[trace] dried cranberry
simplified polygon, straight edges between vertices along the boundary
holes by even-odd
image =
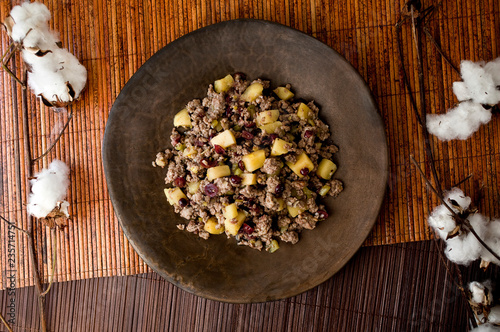
[[[270,137],[271,141],[273,141],[279,137],[278,134],[272,134],[268,137]]]
[[[322,210],[318,210],[317,212],[319,220],[320,219],[327,219],[328,217],[328,213],[326,211]]]
[[[282,194],[284,192],[285,188],[284,184],[280,183],[276,186],[275,190],[275,194],[278,196]]]
[[[185,186],[186,182],[185,178],[183,177],[177,177],[174,181],[174,185],[177,187],[181,188]]]
[[[210,160],[206,158],[204,158],[200,161],[200,165],[205,168],[209,168],[214,167],[217,165],[217,161],[213,160]]]
[[[271,137],[269,136],[264,136],[261,141],[261,144],[264,145],[269,145],[272,141]]]
[[[255,204],[250,207],[250,212],[251,210],[252,214],[256,215],[260,214],[261,210],[259,206],[256,204]]]
[[[214,145],[214,149],[216,153],[221,155],[225,154],[225,149],[219,145]]]
[[[245,122],[244,126],[247,128],[252,128],[256,127],[256,123],[254,122]]]
[[[309,138],[314,135],[314,132],[311,130],[306,130],[304,133],[304,137],[307,138]]]
[[[242,160],[241,159],[238,163],[238,167],[243,171],[245,170],[245,166]]]
[[[209,140],[210,140],[216,136],[218,134],[216,133],[211,133],[209,136]]]
[[[242,226],[241,230],[245,233],[249,235],[253,233],[254,232],[254,228],[253,228],[247,224],[245,222]]]
[[[204,146],[205,143],[197,139],[194,141],[194,145],[200,147]]]
[[[234,185],[237,185],[241,183],[242,182],[242,178],[241,177],[236,175],[232,175],[230,178],[230,182]]]
[[[219,191],[217,186],[215,184],[209,183],[204,188],[204,192],[207,196],[212,197],[213,197],[217,196],[218,192]]]
[[[187,206],[188,202],[189,201],[185,198],[181,198],[180,200],[179,198],[178,205],[182,208],[184,207]]]
[[[243,132],[242,130],[241,137],[242,137],[248,140],[249,140],[253,139],[254,135],[249,132],[245,130]]]
[[[226,95],[225,99],[226,103],[228,103],[232,101],[232,97],[230,95]]]
[[[171,137],[171,142],[172,146],[176,146],[180,141],[181,140],[181,136],[180,135],[176,135]]]
[[[300,171],[300,174],[304,176],[307,176],[309,174],[309,170],[306,166],[304,169],[303,167]]]

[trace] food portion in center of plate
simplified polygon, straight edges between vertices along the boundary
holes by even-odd
[[[312,102],[297,100],[290,85],[280,86],[271,90],[269,81],[263,79],[247,80],[244,74],[236,73],[217,80],[208,87],[207,96],[201,100],[195,98],[174,116],[174,127],[170,137],[173,148],[158,153],[153,164],[166,169],[165,183],[169,186],[164,190],[168,201],[182,218],[186,219],[187,223],[176,225],[180,229],[194,233],[207,240],[212,235],[225,234],[236,239],[237,244],[271,252],[279,249],[279,241],[297,243],[302,230],[315,228],[318,221],[327,219],[334,211],[327,212],[320,200],[327,196],[338,196],[343,189],[342,181],[334,178],[337,167],[333,158],[338,149],[330,140],[330,128],[318,116],[319,108]]]

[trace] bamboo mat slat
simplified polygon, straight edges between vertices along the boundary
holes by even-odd
[[[399,18],[404,1],[379,0],[370,2],[342,0],[333,2],[326,0],[220,0],[146,1],[134,0],[116,1],[69,1],[43,0],[52,13],[51,27],[59,32],[63,45],[76,55],[88,70],[88,84],[81,100],[57,114],[43,105],[32,94],[28,95],[30,136],[23,137],[21,116],[21,90],[4,71],[0,72],[0,152],[2,156],[0,214],[27,229],[25,208],[26,186],[26,171],[24,167],[24,139],[30,140],[34,156],[40,155],[55,139],[56,134],[72,111],[74,116],[56,148],[35,167],[40,170],[56,157],[69,164],[71,185],[68,198],[71,204],[72,221],[64,231],[53,233],[41,226],[35,232],[40,269],[47,282],[52,262],[56,261],[55,280],[61,281],[152,272],[133,250],[118,225],[107,192],[101,157],[102,139],[110,108],[125,83],[146,60],[165,45],[193,30],[221,21],[239,18],[264,19],[284,24],[305,32],[330,46],[341,54],[359,71],[373,93],[385,125],[389,149],[390,165],[386,196],[374,229],[365,242],[366,246],[381,245],[424,240],[433,238],[425,222],[431,208],[438,203],[427,191],[421,179],[410,162],[410,154],[424,167],[423,137],[411,108],[409,95],[402,80],[394,27]],[[494,217],[500,216],[498,179],[500,174],[500,122],[497,116],[467,141],[441,142],[432,138],[438,170],[443,187],[448,188],[472,173],[472,179],[461,185],[484,214]],[[461,60],[492,60],[500,55],[500,5],[496,0],[452,1],[444,0],[426,26],[454,65],[459,66]],[[419,86],[416,68],[417,55],[413,46],[411,28],[405,24],[402,29],[404,61],[415,96],[421,89],[425,92],[428,113],[442,113],[456,103],[450,86],[460,78],[441,57],[428,38],[423,40],[424,87]],[[21,233],[15,233],[16,287],[33,285],[33,276],[28,264],[27,241]],[[7,288],[9,232],[5,224],[0,222],[0,289]],[[0,19],[4,19],[18,0],[0,2]],[[3,32],[0,37],[3,52],[10,42]],[[18,69],[23,67],[17,55],[12,64]]]

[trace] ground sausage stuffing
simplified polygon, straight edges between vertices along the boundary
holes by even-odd
[[[214,234],[224,234],[235,239],[238,244],[272,252],[278,249],[280,241],[296,244],[300,233],[303,229],[313,229],[319,221],[328,218],[328,213],[320,201],[323,196],[338,196],[343,189],[343,183],[332,176],[337,168],[332,159],[338,148],[330,142],[330,129],[318,116],[318,108],[313,101],[301,102],[293,97],[290,84],[274,90],[270,89],[270,82],[262,79],[247,80],[243,74],[234,74],[217,81],[209,86],[206,98],[191,100],[185,108],[175,116],[173,129],[170,138],[173,147],[157,154],[152,166],[165,168],[166,196],[176,212],[187,222],[177,225],[179,229],[194,233],[205,239]]]

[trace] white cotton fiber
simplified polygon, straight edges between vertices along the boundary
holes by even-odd
[[[461,75],[464,83],[468,91],[467,95],[476,103],[494,105],[500,101],[500,92],[496,87],[500,82],[495,82],[494,78],[498,76],[496,72],[498,69],[495,63],[490,65],[486,66],[484,62],[475,63],[471,61],[462,61],[461,66]],[[457,95],[458,100],[464,100],[464,96]]]
[[[35,179],[31,180],[31,192],[29,196],[27,209],[29,214],[37,218],[41,218],[45,217],[56,207],[57,203],[65,199],[69,182],[69,169],[65,163],[59,160],[55,160],[49,165],[48,169],[44,169],[37,174]]]
[[[455,139],[466,139],[479,129],[480,125],[488,123],[491,119],[491,111],[483,108],[481,104],[479,104],[468,101],[461,103],[454,108],[450,110],[445,114],[427,114],[427,127],[429,132],[444,141]]]
[[[486,229],[484,238],[482,238],[489,248],[491,248],[496,254],[500,255],[500,220],[487,221],[485,217],[485,227]],[[500,261],[496,258],[487,250],[484,247],[481,253],[481,259],[487,262],[491,262],[497,265],[500,265]]]
[[[456,226],[455,220],[453,219],[452,214],[444,205],[440,205],[434,209],[428,219],[429,226],[433,227],[438,234],[441,239],[445,240],[450,232],[454,230]],[[449,203],[447,204],[457,213],[461,212],[450,203],[451,199],[456,202],[463,210],[467,209],[470,205],[471,201],[471,198],[465,195],[461,189],[455,187],[444,194],[444,200]]]
[[[449,260],[458,264],[467,265],[474,261],[478,259],[480,255],[482,247],[481,245],[472,233],[467,233],[459,236],[454,237],[446,241],[447,247],[446,245],[445,253]]]
[[[488,321],[491,323],[496,324],[500,324],[500,306],[498,305],[494,307],[492,307],[490,312],[488,316]]]
[[[492,300],[492,285],[490,279],[482,283],[475,281],[469,283],[469,290],[471,293],[471,301],[476,304],[481,304],[487,306],[491,304]]]
[[[470,330],[470,332],[496,332],[500,331],[500,327],[495,326],[491,324],[487,323],[488,324],[482,324],[475,328]]]
[[[47,23],[51,17],[50,11],[48,9],[44,4],[37,2],[30,3],[28,0],[22,4],[12,8],[10,15],[16,24],[12,27],[11,38],[15,41],[20,43],[27,34],[29,30],[34,30],[47,29]]]

